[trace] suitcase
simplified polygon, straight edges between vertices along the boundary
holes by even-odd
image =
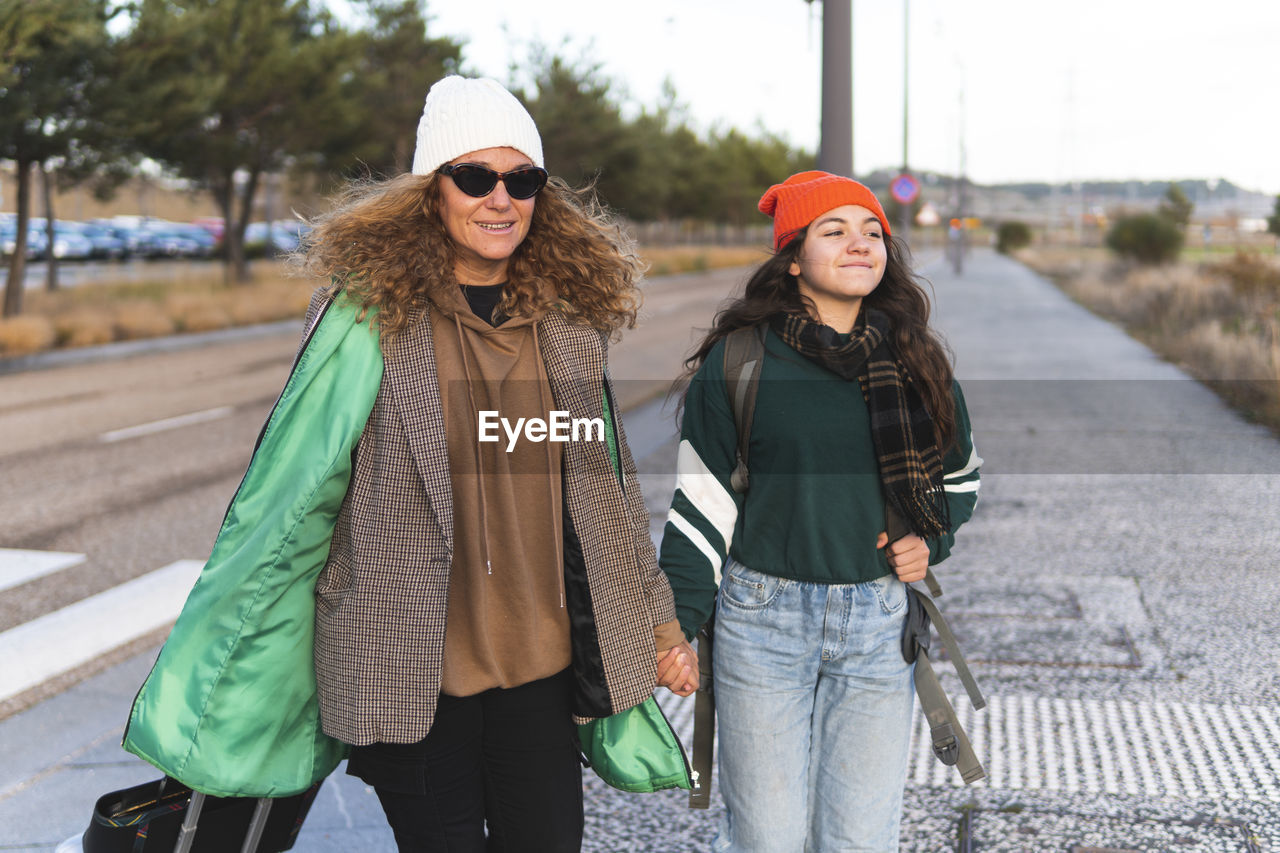
[[[220,798],[195,792],[173,779],[165,778],[137,786],[109,793],[98,799],[88,828],[82,838],[83,853],[246,853],[277,853],[291,849],[308,811],[320,787],[320,781],[301,794],[284,798]]]

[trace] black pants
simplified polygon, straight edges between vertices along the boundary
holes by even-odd
[[[352,748],[347,771],[375,788],[402,853],[521,853],[555,853],[580,851],[583,829],[582,782],[576,731],[570,716],[571,676],[567,670],[555,676],[510,689],[494,689],[465,698],[441,695],[432,728],[425,739],[411,744],[376,744]]]

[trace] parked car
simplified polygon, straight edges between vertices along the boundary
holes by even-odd
[[[39,260],[45,257],[48,247],[46,234],[42,231],[38,231],[33,227],[33,223],[29,223],[27,236],[26,253],[27,260]],[[11,257],[16,249],[17,224],[15,219],[0,223],[0,255],[6,258]]]
[[[54,237],[51,255],[58,260],[89,260],[94,254],[93,242],[81,231],[80,223],[63,220],[54,220]],[[31,228],[38,232],[47,240],[47,220],[42,217],[31,219]]]
[[[289,222],[285,228],[279,223],[253,222],[248,224],[245,234],[245,250],[251,256],[260,254],[277,255],[296,251],[300,244],[300,237],[294,225]]]
[[[127,246],[124,240],[117,236],[107,227],[93,223],[81,222],[65,222],[59,221],[58,226],[60,230],[65,226],[70,227],[88,239],[92,245],[91,258],[105,260],[119,260],[127,255]]]
[[[124,246],[123,257],[127,258],[142,255],[143,251],[142,243],[143,237],[141,226],[135,222],[121,219],[97,219],[89,221],[91,226],[103,229],[122,242]]]
[[[204,247],[198,240],[181,230],[168,227],[169,223],[163,225],[150,225],[140,230],[139,252],[142,256],[153,259],[164,258],[194,258],[204,255]]]
[[[54,258],[61,260],[88,260],[92,257],[94,250],[93,244],[89,238],[75,230],[67,229],[55,224],[55,234],[51,253]]]
[[[187,224],[179,223],[170,229],[198,243],[200,247],[197,257],[208,258],[214,254],[220,241],[218,237],[204,227],[194,223]]]
[[[203,217],[192,220],[192,224],[198,226],[211,234],[217,243],[221,243],[224,237],[225,229],[225,220],[221,217]]]

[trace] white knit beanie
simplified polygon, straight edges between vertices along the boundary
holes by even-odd
[[[453,75],[438,80],[428,92],[417,132],[417,143],[412,170],[413,174],[426,175],[453,159],[469,152],[496,147],[511,147],[526,155],[540,168],[544,165],[540,136],[531,116],[521,103],[497,81],[489,78],[469,78]]]

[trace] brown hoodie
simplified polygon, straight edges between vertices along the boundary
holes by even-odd
[[[561,452],[559,443],[529,441],[522,434],[508,453],[509,438],[501,427],[489,431],[498,441],[479,442],[479,411],[494,411],[514,425],[518,418],[547,418],[554,404],[535,334],[539,317],[509,318],[496,328],[474,315],[460,291],[452,290],[436,302],[430,314],[440,382],[453,493],[455,544],[450,580],[441,691],[449,695],[468,696],[493,687],[509,688],[552,675],[571,665],[569,625],[563,590]]]

